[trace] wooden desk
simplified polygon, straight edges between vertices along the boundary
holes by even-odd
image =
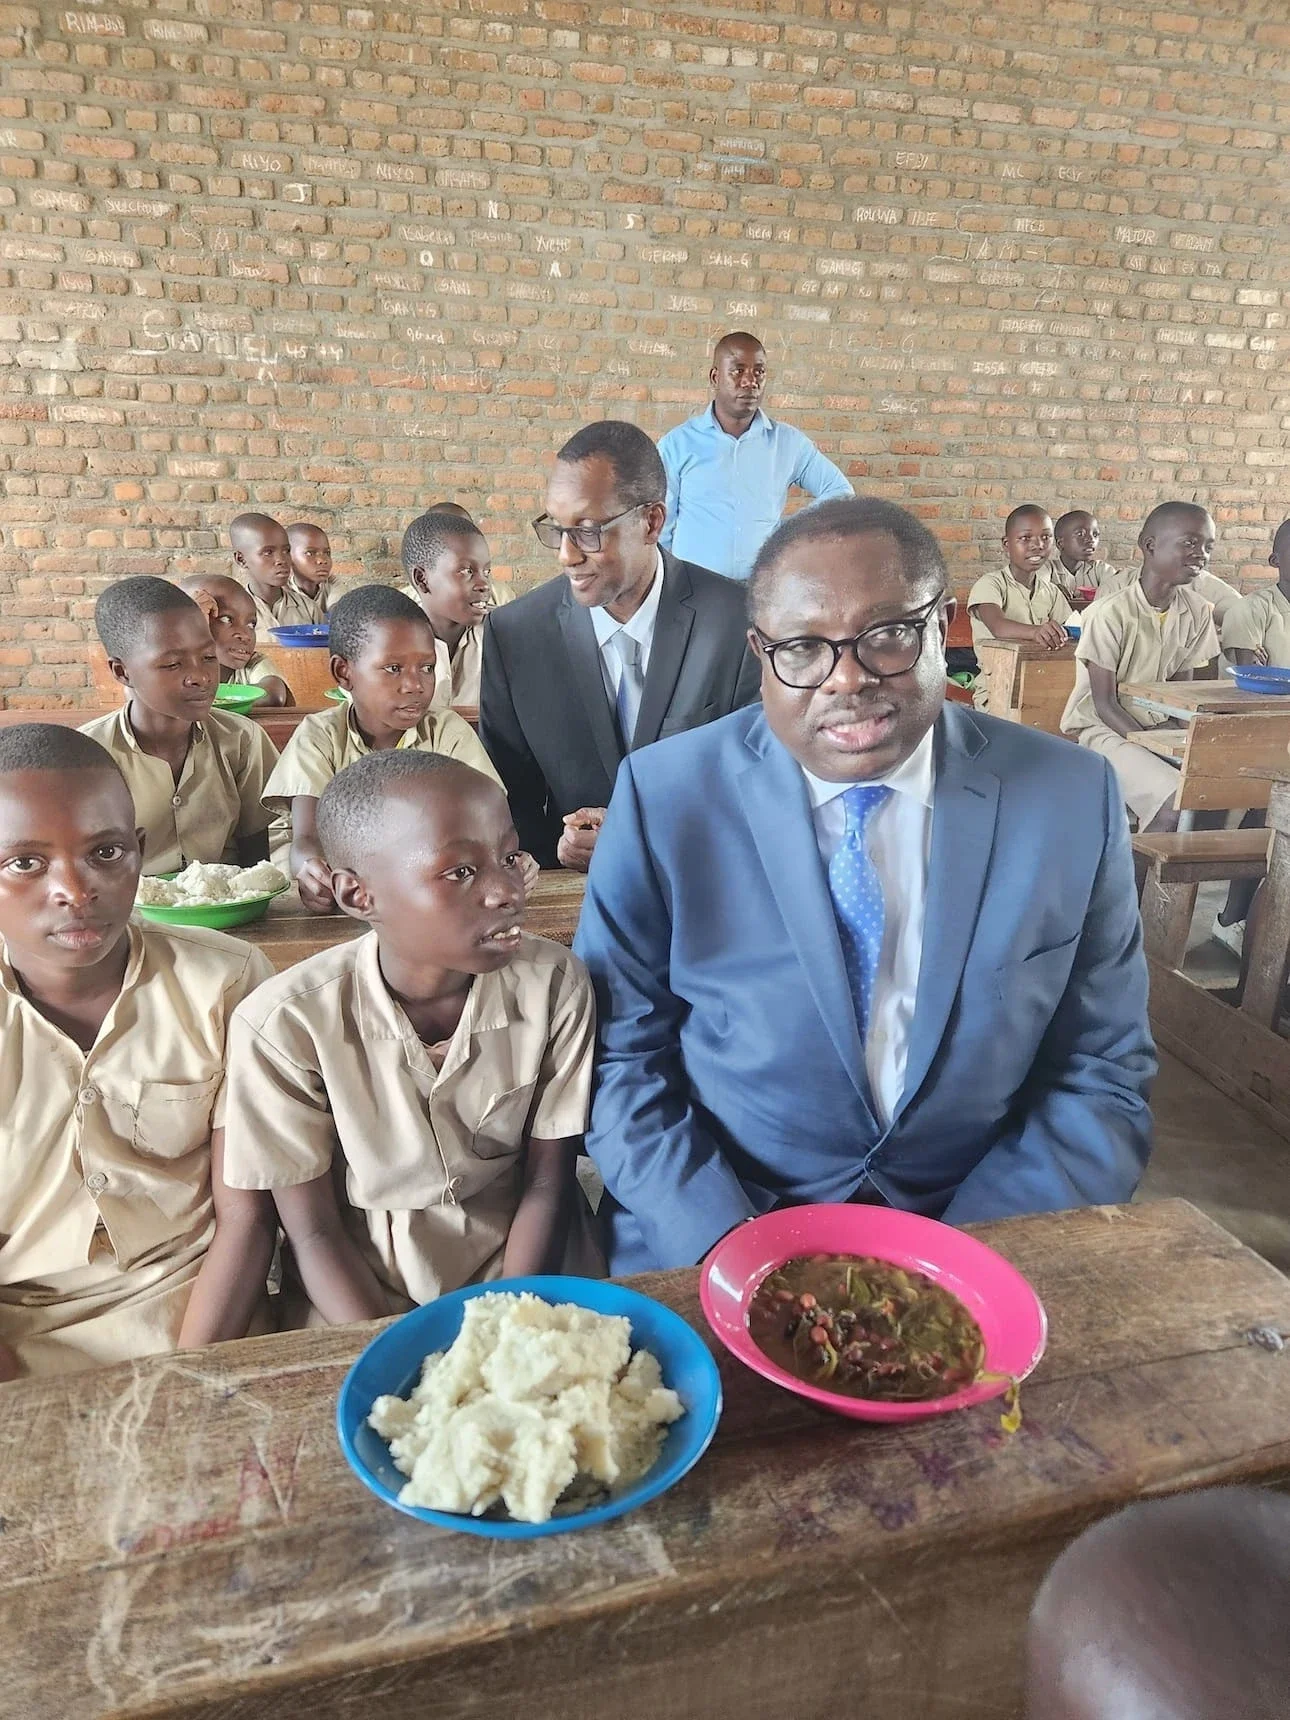
[[[1030,641],[988,639],[975,647],[982,674],[987,675],[990,692],[989,714],[1059,735],[1060,719],[1075,685],[1075,640],[1054,651]]]
[[[291,891],[273,900],[263,920],[232,930],[232,935],[258,946],[279,971],[338,943],[346,942],[366,931],[363,923],[339,912],[328,915],[314,915],[302,906],[294,886]],[[525,930],[570,946],[575,933],[585,887],[585,874],[560,869],[544,870],[528,899]]]
[[[1162,683],[1122,684],[1118,690],[1119,701],[1126,709],[1165,715],[1187,722],[1198,715],[1241,714],[1290,712],[1290,695],[1263,695],[1240,690],[1227,676],[1214,680],[1170,681]]]
[[[275,1720],[380,1714],[383,1720],[527,1715],[532,1720],[649,1720],[702,1713],[704,1720],[783,1720],[812,1715],[884,1720],[916,1703],[919,1720],[992,1720],[1019,1712],[1022,1628],[1037,1585],[1056,1554],[1085,1526],[1137,1497],[1236,1481],[1284,1487],[1290,1479],[1290,1355],[1273,1355],[1244,1337],[1254,1325],[1290,1330],[1290,1281],[1185,1202],[1042,1215],[979,1228],[1034,1281],[1051,1317],[1049,1354],[1022,1394],[1023,1430],[1003,1437],[997,1404],[900,1428],[865,1427],[813,1409],[718,1352],[726,1409],[715,1442],[693,1474],[652,1504],[604,1529],[509,1545],[436,1530],[392,1512],[352,1478],[337,1447],[333,1416],[341,1378],[373,1327],[321,1328],[0,1388],[10,1460],[0,1469],[0,1593],[6,1626],[5,1710],[26,1720]],[[693,1269],[636,1281],[704,1331]],[[806,1649],[803,1620],[822,1625]]]
[[[1178,725],[1137,731],[1129,739],[1180,764],[1181,772],[1175,807],[1184,814],[1203,809],[1222,810],[1266,807],[1275,772],[1284,768],[1290,741],[1290,700],[1224,689],[1216,682],[1121,685],[1118,697],[1129,713],[1167,715]]]

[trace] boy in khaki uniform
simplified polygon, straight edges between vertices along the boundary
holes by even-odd
[[[307,601],[321,610],[321,619],[325,619],[328,608],[332,575],[332,554],[328,534],[319,526],[304,522],[296,522],[287,527],[292,572],[289,586]]]
[[[326,618],[325,602],[309,596],[293,582],[290,545],[287,533],[278,521],[261,513],[245,513],[233,519],[228,531],[236,572],[256,604],[257,626],[266,631],[274,627],[325,624]]]
[[[264,787],[265,807],[275,815],[290,814],[292,840],[287,864],[305,906],[320,913],[334,909],[330,867],[325,860],[314,828],[318,801],[328,782],[341,770],[368,752],[396,749],[438,752],[460,759],[501,784],[472,728],[452,711],[432,711],[436,677],[437,641],[430,623],[411,600],[385,586],[367,586],[344,595],[329,616],[332,674],[350,698],[328,710],[304,716]]]
[[[438,657],[434,709],[456,706],[479,706],[483,621],[489,610],[504,600],[491,584],[491,556],[486,540],[473,522],[454,509],[431,510],[414,520],[404,533],[400,550],[409,582],[402,592],[416,601],[432,624],[441,648]]]
[[[1032,641],[1054,651],[1069,642],[1063,625],[1073,611],[1064,591],[1047,573],[1047,559],[1052,543],[1052,523],[1040,507],[1028,504],[1013,510],[1006,520],[1002,543],[1006,559],[1003,567],[976,580],[968,596],[974,647],[990,638]],[[987,677],[980,675],[973,698],[977,708],[988,708]]]
[[[1278,582],[1259,588],[1230,608],[1221,622],[1221,635],[1224,652],[1238,665],[1256,665],[1290,668],[1290,520],[1285,520],[1275,533],[1269,563],[1277,570]]]
[[[1076,682],[1061,721],[1062,732],[1108,757],[1117,771],[1126,804],[1142,832],[1176,830],[1178,815],[1172,804],[1178,783],[1178,767],[1126,738],[1133,732],[1165,723],[1165,717],[1131,715],[1118,701],[1118,688],[1121,683],[1184,680],[1219,656],[1219,644],[1210,604],[1192,589],[1197,574],[1205,569],[1215,541],[1214,525],[1206,510],[1194,504],[1170,502],[1151,511],[1138,540],[1144,557],[1139,580],[1113,596],[1100,598],[1086,611],[1076,655]]]
[[[1054,551],[1046,564],[1047,573],[1072,599],[1081,590],[1092,590],[1096,596],[1120,588],[1136,576],[1136,570],[1130,570],[1129,579],[1122,579],[1114,565],[1096,558],[1101,539],[1100,525],[1094,515],[1086,510],[1072,510],[1061,516],[1053,527]]]
[[[261,727],[243,716],[211,709],[220,668],[207,620],[193,598],[165,580],[142,575],[107,587],[96,603],[95,623],[113,674],[130,695],[122,708],[82,725],[82,730],[106,748],[123,774],[134,800],[137,820],[145,832],[144,869],[150,875],[179,871],[191,860],[249,865],[268,857],[268,815],[260,799],[278,754]]]
[[[130,923],[140,866],[140,835],[125,780],[105,750],[78,730],[33,723],[0,732],[0,1312],[0,1379],[88,1367],[243,1334],[262,1302],[275,1231],[271,1210],[253,1196],[234,1193],[221,1201],[221,1251],[209,1253],[215,1223],[209,1168],[221,1151],[226,1024],[234,1007],[272,970],[260,952],[214,931]],[[238,1276],[226,1278],[229,1254],[236,1255]],[[210,1317],[211,1285],[222,1315]]]
[[[581,1200],[574,1167],[588,1108],[594,1045],[594,1003],[587,973],[570,950],[521,932],[524,894],[518,844],[504,795],[492,780],[441,754],[387,751],[362,757],[330,782],[319,803],[317,826],[341,909],[371,926],[369,934],[306,959],[269,982],[234,1018],[230,1052],[230,1099],[223,1176],[230,1188],[272,1191],[301,1282],[319,1318],[338,1323],[381,1316],[484,1278],[559,1269]]]
[[[250,593],[235,580],[225,575],[196,575],[179,582],[180,589],[191,596],[206,617],[218,658],[220,685],[256,685],[265,688],[267,706],[283,707],[295,704],[290,688],[266,656],[256,650],[256,608]]]

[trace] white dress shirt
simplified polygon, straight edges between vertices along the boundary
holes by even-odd
[[[639,646],[642,681],[647,673],[664,577],[664,566],[661,552],[656,552],[657,564],[655,576],[645,599],[629,621],[621,623],[603,607],[592,607],[590,614],[598,645],[603,681],[611,710],[616,710],[618,690],[622,672],[622,661],[612,642],[621,631],[627,633]]]
[[[890,798],[869,816],[866,827],[866,850],[881,883],[885,908],[882,950],[874,985],[865,1048],[866,1067],[877,1119],[885,1129],[903,1093],[908,1046],[919,980],[924,927],[935,773],[933,745],[934,731],[929,730],[911,756],[888,775],[865,780],[892,788]],[[846,831],[846,814],[841,797],[852,784],[821,780],[803,769],[820,855],[826,870]]]

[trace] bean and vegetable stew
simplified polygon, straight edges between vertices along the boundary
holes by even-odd
[[[921,1273],[875,1259],[842,1254],[819,1254],[792,1258],[768,1274],[753,1294],[748,1313],[749,1335],[772,1361],[804,1382],[844,1395],[884,1401],[920,1401],[947,1396],[978,1380],[986,1352],[981,1330],[962,1302]]]

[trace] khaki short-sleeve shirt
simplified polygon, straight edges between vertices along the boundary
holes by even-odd
[[[1110,597],[1099,597],[1084,613],[1080,639],[1076,649],[1076,681],[1061,721],[1062,732],[1073,735],[1100,724],[1089,683],[1087,664],[1095,663],[1115,674],[1116,684],[1164,682],[1182,670],[1199,668],[1217,657],[1220,648],[1210,603],[1189,586],[1177,588],[1167,611],[1156,611],[1147,601],[1138,581]],[[1148,727],[1167,720],[1164,715],[1134,713]]]
[[[1017,581],[1009,567],[1003,566],[979,578],[972,587],[967,600],[974,645],[995,637],[975,611],[980,604],[998,604],[1007,620],[1027,625],[1040,625],[1050,620],[1063,624],[1073,611],[1061,587],[1040,569],[1030,591]]]
[[[189,750],[177,784],[167,762],[141,750],[131,725],[128,704],[80,727],[109,751],[122,770],[134,800],[136,819],[147,835],[143,869],[150,875],[181,870],[189,861],[237,863],[236,841],[267,830],[270,820],[261,800],[278,755],[263,728],[239,714],[214,710],[194,727]]]
[[[281,679],[286,685],[285,676],[263,653],[256,653],[243,665],[232,672],[228,684],[239,685],[262,685],[270,679],[275,678]]]
[[[249,586],[245,586],[255,605],[257,632],[262,636],[275,627],[324,624],[327,620],[325,588],[321,588],[317,597],[311,599],[290,579],[271,604],[265,603]]]
[[[1262,588],[1243,598],[1229,609],[1222,622],[1221,636],[1224,652],[1236,649],[1264,650],[1271,666],[1290,668],[1290,602],[1277,584]]]
[[[370,751],[359,730],[352,705],[348,701],[302,717],[264,788],[264,804],[274,813],[290,812],[290,801],[296,796],[319,797],[335,774]],[[470,725],[452,711],[431,712],[416,728],[405,732],[398,746],[441,753],[476,768],[500,786],[500,779]]]
[[[1241,601],[1241,593],[1226,581],[1207,571],[1196,576],[1189,588],[1191,592],[1208,601],[1214,612],[1215,624],[1220,630],[1230,610]],[[1120,569],[1099,588],[1099,596],[1115,594],[1137,584],[1141,568]]]
[[[113,1361],[174,1347],[189,1290],[213,1230],[208,1163],[211,1133],[223,1125],[226,1036],[231,1011],[273,970],[261,952],[220,932],[140,923],[129,926],[130,956],[122,988],[88,1054],[26,999],[8,961],[0,954],[0,1334],[36,1372]]]
[[[300,962],[271,981],[236,1013],[231,1029],[224,1176],[231,1187],[271,1189],[311,1182],[334,1166],[350,1233],[396,1305],[428,1301],[471,1280],[497,1274],[521,1190],[524,1140],[578,1137],[585,1129],[594,1050],[594,1002],[588,975],[576,956],[558,944],[525,935],[515,960],[497,972],[478,975],[439,1068],[381,977],[377,936],[371,933]]]
[[[1073,596],[1078,589],[1092,589],[1099,595],[1121,588],[1125,580],[1113,564],[1100,560],[1088,560],[1078,563],[1073,572],[1067,569],[1059,553],[1054,552],[1041,570],[1064,590],[1068,596]],[[1133,578],[1136,573],[1132,569],[1127,577]]]

